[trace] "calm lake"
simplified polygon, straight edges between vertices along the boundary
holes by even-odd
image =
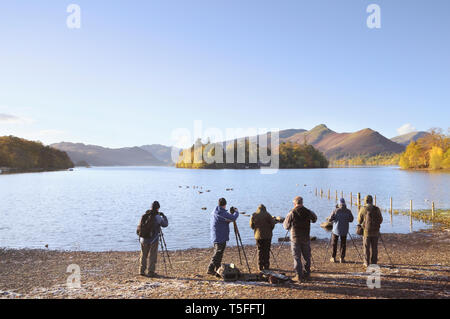
[[[155,199],[161,203],[161,210],[169,217],[169,227],[164,230],[169,250],[210,247],[209,230],[210,213],[215,208],[218,198],[225,197],[230,205],[238,207],[241,212],[252,214],[260,203],[264,203],[271,214],[277,216],[286,216],[292,206],[292,199],[297,195],[303,195],[305,206],[317,213],[319,221],[311,227],[311,235],[321,238],[329,238],[329,234],[318,225],[332,212],[335,190],[343,191],[345,198],[349,200],[349,193],[376,194],[378,207],[387,208],[389,204],[389,197],[392,196],[394,209],[409,209],[409,200],[413,199],[415,208],[429,208],[434,200],[437,208],[449,208],[450,174],[402,171],[396,167],[282,170],[272,175],[262,175],[259,170],[192,170],[163,167],[95,167],[91,168],[77,168],[71,171],[6,175],[0,175],[0,247],[17,248],[43,248],[46,243],[50,249],[99,251],[116,250],[139,250],[139,243],[135,233],[137,224],[141,216]],[[391,225],[389,213],[383,213],[382,232],[406,233],[410,231],[409,217],[394,214]],[[249,226],[249,217],[242,215],[238,219],[238,225],[244,244],[254,244],[253,233]],[[330,187],[333,199],[329,200],[314,196],[316,186],[327,191]],[[286,234],[281,224],[275,226],[273,242]],[[413,231],[432,226],[414,220]],[[229,244],[236,245],[233,232]],[[356,219],[357,210],[353,205],[352,211]],[[353,234],[356,227],[355,221],[351,228]],[[198,186],[203,188],[193,190],[192,186]]]

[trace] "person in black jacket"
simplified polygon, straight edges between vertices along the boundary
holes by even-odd
[[[316,223],[317,219],[317,215],[315,213],[303,206],[303,197],[298,196],[293,199],[294,208],[287,215],[283,225],[286,230],[290,230],[291,234],[291,247],[294,260],[294,267],[297,274],[292,280],[299,281],[303,279],[309,279],[311,270],[311,258],[310,235],[310,222]],[[305,272],[301,269],[303,268],[301,259],[302,255],[305,262]]]

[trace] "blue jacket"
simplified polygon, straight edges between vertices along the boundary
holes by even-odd
[[[347,235],[349,228],[349,222],[353,222],[354,218],[350,210],[344,205],[343,205],[334,210],[329,218],[329,222],[333,222],[333,229],[332,231],[335,235],[340,236],[347,236]]]
[[[237,211],[232,214],[228,213],[226,210],[219,206],[217,206],[213,212],[211,218],[211,228],[210,226],[211,234],[211,239],[213,243],[224,243],[229,241],[229,223],[234,221],[238,218],[239,214]]]

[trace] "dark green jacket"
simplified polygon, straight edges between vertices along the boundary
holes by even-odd
[[[378,207],[371,204],[365,204],[360,210],[358,216],[358,223],[364,228],[364,232],[363,237],[375,237],[379,236],[379,232],[380,226],[383,220],[383,218],[380,210]],[[366,222],[367,218],[367,214],[370,209],[373,215],[372,218],[372,224],[368,226]]]
[[[254,236],[256,240],[265,239],[272,239],[272,231],[276,223],[273,217],[269,214],[264,206],[260,205],[255,213],[251,217],[250,222],[250,226],[254,231]]]

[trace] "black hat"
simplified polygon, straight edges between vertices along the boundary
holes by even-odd
[[[227,202],[225,198],[220,198],[218,202],[218,205],[220,206],[224,206],[228,203]]]

